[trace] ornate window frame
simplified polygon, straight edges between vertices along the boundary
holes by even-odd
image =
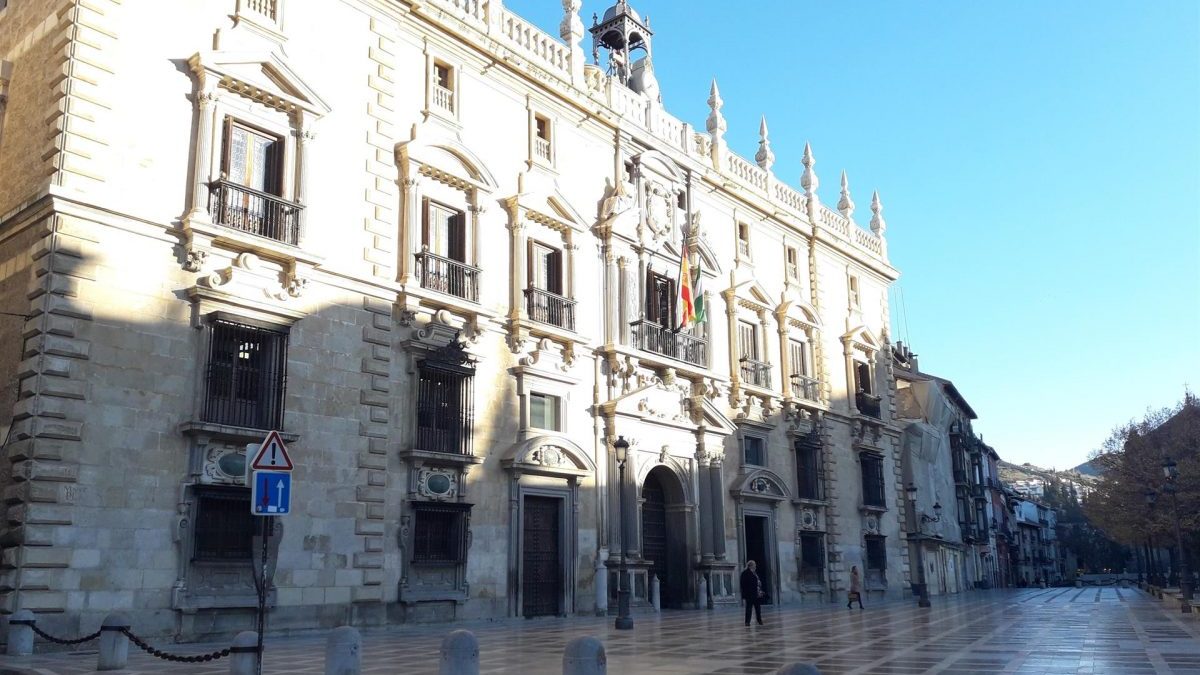
[[[315,123],[331,110],[281,55],[273,52],[246,52],[206,51],[195,54],[187,60],[195,82],[193,96],[196,106],[197,122],[192,140],[194,159],[189,209],[182,221],[185,238],[185,270],[200,272],[215,243],[238,252],[249,252],[288,263],[293,279],[323,259],[304,250],[307,214],[301,209],[298,214],[298,237],[295,245],[245,233],[215,223],[210,208],[210,184],[221,178],[223,146],[227,119],[237,120],[279,137],[283,143],[280,198],[304,207],[307,197],[308,162]]]

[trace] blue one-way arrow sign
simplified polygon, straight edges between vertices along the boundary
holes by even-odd
[[[252,489],[251,510],[253,514],[261,516],[277,516],[286,515],[290,512],[291,490],[291,476],[290,472],[272,471],[255,471],[253,475]]]

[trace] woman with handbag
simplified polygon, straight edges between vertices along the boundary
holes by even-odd
[[[861,578],[857,566],[852,566],[850,574],[850,582],[848,594],[848,601],[847,605],[848,609],[852,609],[853,602],[857,601],[860,609],[863,609],[863,604],[861,599],[862,587]]]

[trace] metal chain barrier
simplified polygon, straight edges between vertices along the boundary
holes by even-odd
[[[197,663],[213,661],[227,656],[234,651],[257,651],[257,647],[243,648],[228,647],[222,650],[206,654],[183,656],[167,653],[153,647],[135,635],[127,628],[122,628],[121,632],[135,645],[152,656],[168,661],[183,663]]]
[[[36,626],[36,623],[32,621],[18,621],[10,621],[10,625],[26,625],[30,627],[35,634],[48,641],[56,644],[65,645],[75,645],[97,639],[101,633],[101,629],[89,635],[76,639],[66,639],[58,638],[45,632]]]

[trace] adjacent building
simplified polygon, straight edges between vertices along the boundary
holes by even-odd
[[[618,565],[628,563],[636,604],[645,605],[656,583],[665,608],[702,608],[736,601],[736,570],[754,558],[772,602],[828,602],[846,588],[851,566],[860,567],[869,596],[906,594],[910,582],[901,435],[889,334],[888,286],[899,276],[888,260],[881,201],[857,209],[844,172],[838,197],[826,202],[811,148],[782,174],[802,174],[799,189],[778,178],[765,119],[753,162],[729,151],[718,85],[693,97],[705,128],[694,128],[663,109],[651,48],[690,49],[686,36],[657,35],[625,0],[604,8],[585,30],[580,0],[566,0],[559,37],[544,33],[494,0],[350,0],[30,1],[0,9],[0,312],[0,381],[0,419],[7,428],[0,482],[0,610],[33,609],[58,633],[93,625],[109,610],[128,611],[139,634],[172,633],[186,640],[245,628],[255,602],[250,550],[256,526],[245,478],[246,452],[277,429],[295,458],[293,513],[272,523],[272,628],[605,612],[616,595]],[[970,585],[980,577],[967,553],[983,521],[957,459],[919,499],[923,514],[937,498],[946,506],[946,584]],[[957,453],[970,409],[949,398],[932,429]],[[619,441],[631,446],[625,464],[615,461]]]

